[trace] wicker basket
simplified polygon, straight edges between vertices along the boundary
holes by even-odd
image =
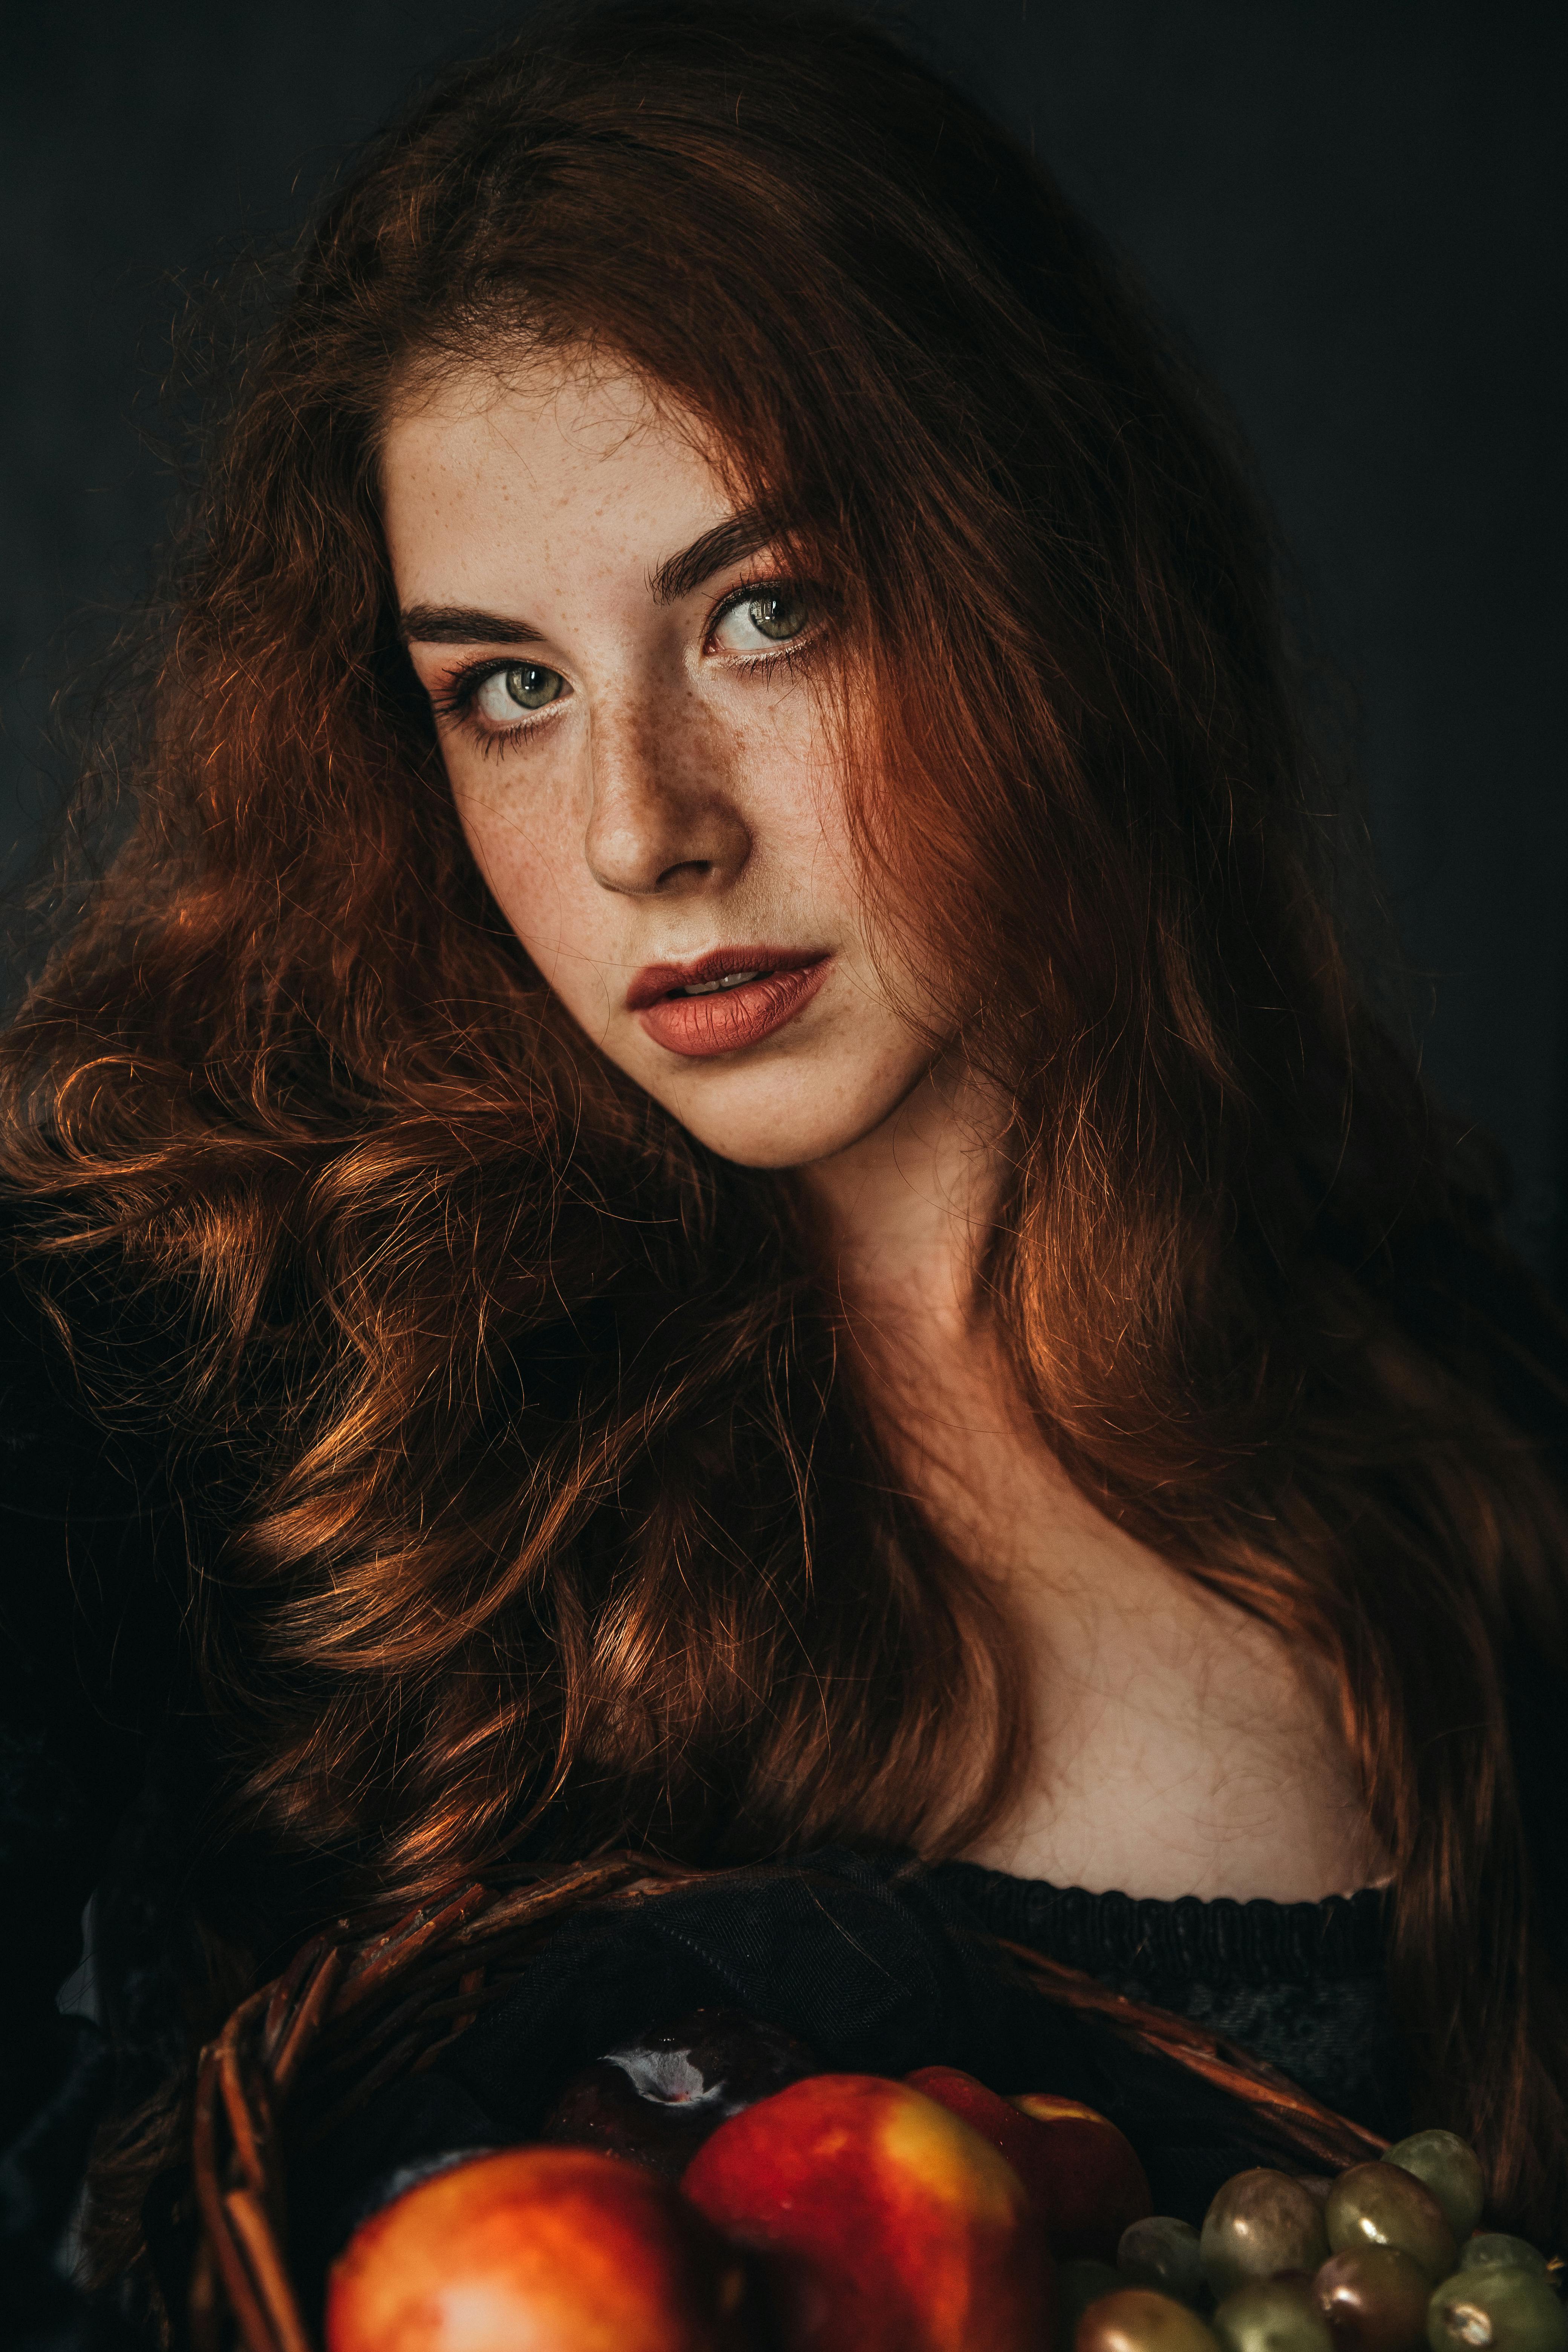
[[[284,2121],[310,2141],[326,2135],[385,2084],[423,2069],[472,2022],[481,2007],[510,1991],[525,1961],[567,1912],[619,1908],[651,1902],[709,1877],[624,1854],[505,1886],[476,1884],[370,1937],[315,1938],[298,1953],[285,1973],[243,2002],[200,2058],[190,2149],[197,2231],[187,2314],[194,2352],[319,2352],[289,2271]],[[1248,2105],[1284,2160],[1331,2172],[1381,2154],[1384,2141],[1312,2101],[1274,2070],[1181,2019],[1138,2005],[1019,1945],[1004,1946],[1044,1998],[1100,2019],[1126,2042],[1173,2060]]]

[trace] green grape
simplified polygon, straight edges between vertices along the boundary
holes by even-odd
[[[1152,2290],[1125,2287],[1093,2302],[1079,2319],[1072,2352],[1220,2352],[1216,2337],[1202,2319],[1186,2305]]]
[[[1429,2301],[1426,2333],[1432,2352],[1568,2352],[1568,2315],[1546,2275],[1531,2270],[1483,2263],[1458,2273],[1436,2288]]]
[[[1116,2261],[1123,2284],[1151,2288],[1192,2305],[1203,2293],[1204,2276],[1198,2232],[1188,2221],[1167,2216],[1152,2216],[1131,2223],[1120,2241]]]
[[[1092,2303],[1124,2287],[1127,2283],[1118,2270],[1107,2263],[1090,2258],[1065,2260],[1057,2264],[1056,2278],[1058,2321],[1056,2340],[1059,2352],[1071,2347],[1079,2320]]]
[[[1501,2266],[1521,2269],[1544,2276],[1548,2271],[1547,2258],[1535,2247],[1522,2239],[1501,2232],[1489,2232],[1470,2237],[1461,2248],[1459,2264],[1461,2272],[1479,2266]]]
[[[1205,2277],[1216,2298],[1223,2299],[1249,2278],[1268,2277],[1284,2269],[1315,2271],[1330,2252],[1322,2210],[1308,2188],[1282,2171],[1260,2168],[1240,2172],[1224,2184],[1210,2205],[1203,2225],[1200,2244]]]
[[[1224,2352],[1335,2352],[1328,2321],[1315,2300],[1311,2281],[1304,2273],[1292,2276],[1249,2280],[1220,2302],[1211,2324]]]
[[[1412,2257],[1390,2246],[1369,2243],[1336,2253],[1318,2270],[1312,2288],[1340,2352],[1413,2352],[1425,2342],[1431,2283]]]
[[[1329,2193],[1324,2210],[1329,2242],[1335,2253],[1368,2244],[1387,2244],[1409,2255],[1433,2283],[1450,2274],[1458,2262],[1458,2243],[1440,2201],[1424,2183],[1402,2168],[1379,2160],[1356,2166],[1340,2176]]]
[[[1468,2144],[1449,2131],[1433,2128],[1414,2134],[1386,2149],[1382,2161],[1399,2167],[1426,2184],[1441,2207],[1458,2241],[1464,2242],[1478,2224],[1485,2200],[1485,2182],[1479,2160]]]

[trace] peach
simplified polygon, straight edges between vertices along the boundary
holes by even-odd
[[[358,2230],[330,2273],[325,2327],[327,2352],[741,2352],[748,2343],[745,2265],[668,2182],[624,2160],[573,2147],[534,2147],[509,2150],[454,2167],[395,2199]]]
[[[1152,2210],[1147,2183],[1139,2159],[1123,2135],[1105,2118],[1086,2106],[1038,2093],[1003,2097],[959,2069],[937,2065],[919,2070],[905,2080],[952,2110],[998,2149],[1020,2175],[1044,2222],[1054,2253],[1060,2259],[1091,2257],[1113,2263],[1123,2230]]]
[[[1006,2103],[1042,2129],[1045,2147],[1030,2158],[1026,2180],[1045,2215],[1053,2250],[1059,2257],[1093,2256],[1113,2262],[1123,2230],[1153,2210],[1148,2183],[1137,2153],[1118,2127],[1089,2106],[1045,2093],[1012,2094]]]
[[[1048,2352],[1054,2306],[1049,2257],[1024,2187],[1009,2163],[947,2108],[904,2084],[868,2075],[826,2074],[796,2083],[724,2123],[693,2158],[683,2179],[684,2191],[718,2228],[758,2252],[773,2300],[785,2352]]]

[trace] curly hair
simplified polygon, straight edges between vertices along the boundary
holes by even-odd
[[[1280,629],[1271,537],[1225,425],[1046,174],[949,87],[844,14],[676,3],[571,16],[447,79],[367,150],[306,241],[288,299],[240,382],[182,579],[112,854],[3,1042],[5,1178],[33,1203],[35,1276],[65,1320],[81,1267],[157,1317],[162,1364],[136,1391],[111,1348],[85,1367],[105,1412],[142,1412],[221,1465],[226,1540],[192,1570],[207,1697],[231,1756],[233,1813],[285,1848],[345,1853],[365,1899],[416,1894],[521,1845],[578,1855],[631,1838],[703,1860],[787,1853],[831,1838],[955,1853],[998,1806],[1020,1753],[1018,1668],[987,1581],[945,1552],[903,1493],[858,1400],[789,1178],[737,1170],[699,1147],[575,1033],[482,891],[400,643],[377,509],[379,429],[419,375],[537,346],[604,351],[662,391],[830,587],[837,617],[842,741],[868,893],[915,908],[967,1039],[1014,1107],[982,1292],[1042,1434],[1085,1492],[1166,1559],[1325,1662],[1372,1822],[1396,1866],[1392,1968],[1429,2114],[1476,2139],[1499,2211],[1538,2225],[1568,2188],[1563,2019],[1542,1953],[1509,1747],[1502,1664],[1510,1639],[1563,1651],[1564,1507],[1533,1454],[1465,1365],[1411,1332],[1391,1299],[1395,1242],[1461,1218],[1438,1121],[1365,1003],[1332,908],[1314,765]]]

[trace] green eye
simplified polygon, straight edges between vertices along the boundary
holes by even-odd
[[[763,653],[769,647],[786,644],[807,634],[814,623],[811,594],[807,589],[782,582],[744,595],[721,613],[714,631],[713,646],[730,653]]]
[[[799,635],[806,626],[809,616],[805,598],[795,589],[784,589],[760,596],[749,602],[745,608],[746,617],[760,635],[773,642],[786,641]]]
[[[535,663],[518,663],[496,671],[485,678],[473,697],[473,710],[489,727],[500,730],[515,723],[520,711],[536,711],[558,700],[567,689],[563,675],[549,667]]]
[[[564,683],[560,674],[541,665],[526,663],[509,667],[503,674],[504,690],[510,700],[521,708],[531,710],[544,707],[559,698]]]

